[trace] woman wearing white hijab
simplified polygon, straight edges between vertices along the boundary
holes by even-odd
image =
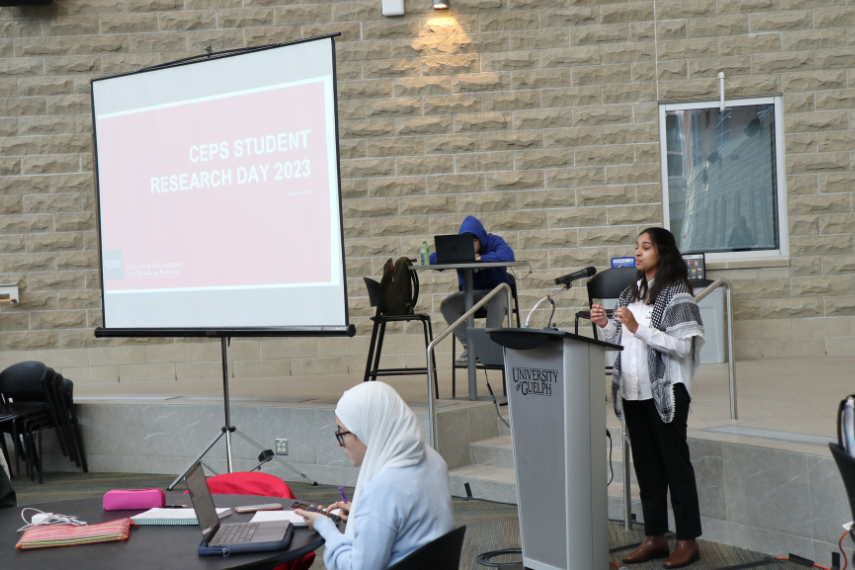
[[[378,380],[361,384],[345,392],[336,407],[337,439],[354,466],[361,467],[351,505],[336,503],[348,520],[345,533],[341,534],[330,519],[317,512],[296,511],[325,538],[324,564],[328,570],[382,570],[394,564],[422,546],[453,530],[454,526],[446,463],[434,450],[424,445],[424,434],[415,415],[391,386]]]

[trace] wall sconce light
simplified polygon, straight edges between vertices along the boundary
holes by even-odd
[[[448,9],[448,0],[432,0],[432,6],[434,10],[444,10]]]

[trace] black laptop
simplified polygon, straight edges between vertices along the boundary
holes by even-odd
[[[293,532],[292,524],[287,521],[256,522],[221,524],[201,465],[198,463],[186,474],[185,479],[189,492],[202,532],[205,544],[209,547],[227,547],[230,552],[253,552],[286,549],[290,543]]]
[[[472,234],[453,234],[451,235],[439,235],[435,236],[436,258],[437,264],[460,263],[473,263],[476,261]]]

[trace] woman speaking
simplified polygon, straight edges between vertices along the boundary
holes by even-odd
[[[636,246],[637,281],[622,292],[613,320],[609,320],[602,306],[592,305],[591,318],[602,329],[606,341],[623,345],[623,350],[614,363],[612,378],[612,394],[617,416],[625,416],[641,498],[646,537],[638,548],[622,560],[624,564],[642,563],[652,559],[666,557],[664,568],[678,568],[689,565],[700,558],[696,538],[702,534],[695,477],[687,442],[687,420],[690,401],[690,383],[698,367],[704,332],[698,306],[694,301],[687,278],[687,267],[670,232],[661,228],[649,228],[639,235]],[[676,547],[672,553],[664,536],[668,529],[667,494],[669,488],[676,525]]]
[[[381,381],[362,383],[344,393],[336,408],[336,439],[354,466],[360,467],[355,492],[351,503],[338,502],[329,509],[339,508],[347,524],[345,535],[340,533],[332,521],[321,513],[296,510],[325,539],[324,564],[328,570],[383,570],[419,548],[453,530],[454,526],[446,463],[436,451],[424,445],[424,433],[415,415],[392,387]]]

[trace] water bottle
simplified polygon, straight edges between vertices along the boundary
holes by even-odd
[[[430,265],[430,250],[428,244],[424,240],[420,249],[421,261],[421,265]]]

